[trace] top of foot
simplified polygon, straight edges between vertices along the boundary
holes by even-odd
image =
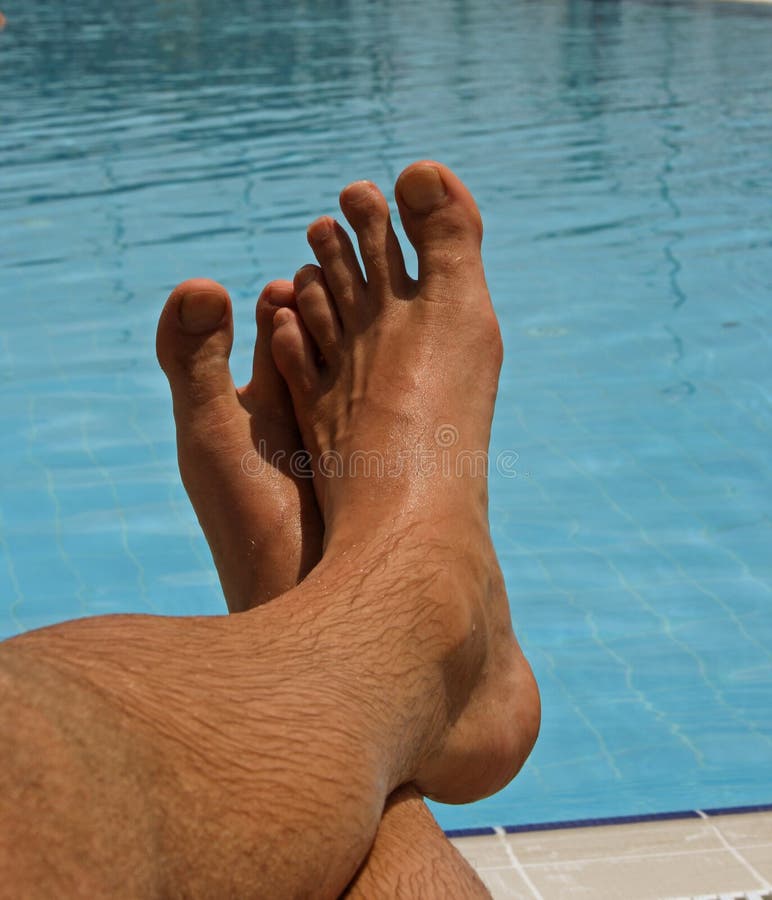
[[[487,290],[480,254],[482,224],[475,202],[459,178],[438,163],[418,163],[406,170],[396,184],[396,197],[403,225],[418,257],[418,279],[408,276],[384,195],[370,182],[355,182],[341,192],[341,209],[355,232],[364,267],[362,272],[351,240],[337,222],[324,216],[309,227],[308,238],[319,265],[303,267],[294,278],[298,310],[283,310],[275,317],[274,357],[289,386],[305,446],[317,461],[317,489],[328,529],[333,525],[339,506],[347,506],[353,494],[367,501],[373,492],[394,498],[394,512],[437,490],[437,478],[443,479],[445,489],[459,481],[455,473],[465,467],[483,474],[502,352],[499,330]],[[485,478],[477,479],[483,514]]]

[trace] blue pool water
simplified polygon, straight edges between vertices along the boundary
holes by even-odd
[[[515,471],[492,473],[492,525],[520,637],[541,683],[544,713],[541,741],[521,777],[499,796],[468,808],[436,807],[443,827],[511,824],[772,801],[772,601],[770,304],[772,293],[772,8],[759,4],[484,0],[248,4],[242,0],[137,0],[131,5],[89,0],[5,0],[6,29],[0,35],[0,631],[4,636],[71,617],[112,612],[217,613],[225,610],[209,554],[178,478],[168,390],[154,359],[154,322],[169,288],[189,275],[209,275],[227,284],[237,305],[236,375],[247,380],[255,295],[266,279],[287,276],[309,259],[303,228],[317,214],[334,212],[340,186],[366,176],[388,188],[404,164],[418,157],[437,157],[456,168],[479,199],[486,224],[485,259],[507,351],[494,434],[494,452],[516,460]]]

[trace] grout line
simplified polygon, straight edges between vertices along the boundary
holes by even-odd
[[[514,850],[506,838],[506,833],[502,827],[496,827],[494,831],[503,845],[507,856],[511,863],[513,868],[520,876],[531,891],[536,900],[544,900],[544,899],[530,878],[522,864],[515,853]]]
[[[772,884],[748,861],[741,854],[726,838],[721,831],[719,826],[714,824],[709,816],[701,810],[697,810],[698,813],[704,820],[726,848],[746,869],[751,875],[759,881],[762,890],[767,891],[772,890]]]
[[[667,851],[632,853],[613,855],[605,853],[599,856],[572,858],[561,858],[557,860],[551,860],[535,862],[529,862],[528,866],[532,869],[550,867],[556,864],[565,865],[577,865],[601,862],[622,862],[637,860],[648,860],[665,859],[681,857],[697,857],[715,854],[722,854],[733,849],[728,844],[727,847],[711,847],[678,851]],[[772,844],[763,844],[759,846],[772,846]],[[736,850],[733,855],[737,855]],[[759,876],[763,882],[765,880]]]

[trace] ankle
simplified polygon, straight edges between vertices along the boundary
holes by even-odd
[[[491,629],[488,610],[491,598],[501,593],[501,577],[490,542],[466,541],[447,543],[443,533],[419,523],[377,529],[365,539],[354,540],[350,529],[336,531],[330,538],[323,560],[314,572],[324,595],[341,599],[346,608],[347,621],[358,634],[388,634],[388,666],[380,659],[377,663],[381,679],[393,675],[396,682],[409,684],[418,662],[424,664],[420,691],[409,703],[414,707],[430,695],[431,717],[438,723],[436,705],[440,704],[445,725],[460,713],[487,662]],[[374,648],[376,657],[387,649],[385,644]],[[435,687],[427,693],[425,682],[434,679]]]

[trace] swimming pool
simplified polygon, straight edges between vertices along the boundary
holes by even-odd
[[[266,279],[288,276],[309,258],[303,231],[311,217],[335,210],[338,189],[350,179],[369,176],[387,189],[406,162],[429,155],[456,168],[478,197],[486,223],[485,260],[507,347],[492,451],[517,465],[492,474],[492,525],[520,637],[542,684],[543,735],[523,774],[501,795],[468,808],[434,807],[446,829],[772,802],[772,533],[770,510],[772,223],[772,7],[732,3],[564,2],[330,3],[312,13],[305,4],[262,3],[257,17],[243,0],[174,0],[115,5],[92,1],[9,3],[0,39],[0,262],[3,321],[0,331],[0,633],[8,635],[74,616],[126,611],[178,614],[225,611],[209,554],[178,479],[168,389],[154,358],[155,320],[168,290],[188,275],[208,275],[228,285],[236,306],[235,374],[248,380],[254,297]]]

